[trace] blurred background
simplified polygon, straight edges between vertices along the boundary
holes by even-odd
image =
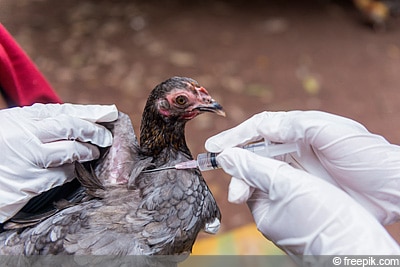
[[[297,1],[281,0],[269,1],[219,0],[215,1],[153,0],[75,0],[63,1],[41,0],[0,0],[0,20],[41,70],[64,102],[88,104],[116,104],[120,110],[130,115],[136,132],[138,133],[142,110],[149,92],[158,83],[172,76],[186,76],[196,79],[226,110],[227,118],[205,114],[188,123],[186,136],[193,155],[204,151],[204,142],[208,137],[237,124],[257,113],[266,110],[318,109],[352,118],[364,124],[370,131],[383,135],[391,142],[400,144],[400,20],[398,14],[399,0],[388,1],[387,9],[370,0],[354,0],[358,7],[351,1],[307,0]],[[194,254],[281,254],[280,250],[274,247],[257,232],[246,206],[227,203],[227,190],[230,178],[220,170],[203,173],[222,211],[222,227],[219,234],[213,237],[201,234],[194,250]],[[400,235],[397,226],[390,226],[389,231],[399,240]]]

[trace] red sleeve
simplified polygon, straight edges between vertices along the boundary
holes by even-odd
[[[30,105],[34,103],[60,103],[62,102],[50,85],[34,64],[1,23],[0,24],[0,88],[5,99],[10,106],[21,106]]]

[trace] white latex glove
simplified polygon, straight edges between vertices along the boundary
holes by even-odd
[[[329,183],[302,170],[295,169],[286,163],[268,158],[264,158],[245,150],[238,148],[227,148],[217,157],[217,161],[226,172],[236,178],[236,181],[242,181],[255,189],[247,203],[252,213],[258,229],[270,240],[290,255],[374,255],[399,254],[400,250],[398,245],[379,222],[367,211],[343,191]]]
[[[206,149],[212,152],[219,152],[228,147],[232,147],[263,138],[276,142],[297,142],[300,148],[301,158],[294,153],[280,159],[286,160],[295,166],[299,166],[318,177],[319,183],[324,182],[323,197],[331,200],[329,205],[333,205],[324,216],[331,219],[342,220],[341,216],[348,217],[347,213],[334,212],[332,218],[326,215],[336,209],[337,201],[333,188],[344,190],[382,223],[389,223],[398,219],[399,209],[399,196],[398,179],[400,167],[400,152],[398,147],[390,144],[381,137],[370,133],[361,124],[345,118],[321,112],[309,111],[305,112],[297,111],[290,112],[266,112],[258,114],[234,128],[211,138],[206,143]],[[258,188],[244,178],[254,180],[255,174],[261,172],[257,177],[259,183],[264,183],[267,176],[278,177],[276,168],[268,169],[263,167],[259,169],[251,167],[245,177],[239,177],[232,179],[229,191],[230,201],[241,202],[247,200],[254,189],[249,188],[246,183]],[[286,202],[295,204],[299,203],[309,208],[316,203],[302,203],[297,198],[289,195],[293,192],[287,191]],[[231,155],[227,152],[222,153],[217,159],[224,168],[224,161],[237,154],[247,152],[240,149]],[[276,187],[274,181],[280,180],[284,186],[288,181],[279,177],[266,185],[264,192],[267,188],[285,192],[280,186]],[[238,162],[235,166],[225,166],[224,170],[236,177],[232,172],[241,170],[245,162]],[[306,173],[296,170],[298,177],[312,176]],[[352,216],[355,220],[352,225],[364,223]],[[351,199],[347,199],[342,206],[350,205]],[[282,218],[290,218],[297,219],[293,215],[288,214]],[[302,208],[307,217],[311,209],[307,211]],[[249,205],[253,210],[258,205]],[[280,207],[282,211],[286,210],[285,205]],[[301,191],[294,190],[296,194],[301,194]],[[304,251],[312,253],[310,248]],[[262,160],[275,161],[258,157]],[[268,194],[261,199],[269,198]],[[319,229],[314,228],[317,234]],[[366,246],[372,244],[365,242]],[[326,183],[322,179],[330,183]]]
[[[95,146],[106,147],[112,145],[112,134],[104,127],[94,122],[105,122],[117,120],[118,112],[115,106],[56,104],[36,104],[29,107],[4,109],[0,111],[0,152],[0,222],[4,222],[16,213],[33,197],[52,188],[74,179],[74,161],[89,161],[99,157],[99,149]]]

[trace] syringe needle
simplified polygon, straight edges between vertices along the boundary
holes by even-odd
[[[176,167],[174,166],[167,166],[169,167],[164,167],[151,169],[143,170],[142,173],[150,173],[159,171],[172,169],[176,169]]]
[[[190,160],[179,163],[173,166],[170,166],[152,169],[141,171],[144,173],[148,173],[155,172],[163,170],[175,169],[179,170],[188,169],[198,168],[202,171],[216,169],[220,168],[216,159],[218,153],[201,153],[197,155],[197,160]],[[263,141],[258,142],[243,146],[242,148],[264,157],[273,157],[290,153],[295,152],[300,156],[300,151],[296,143],[273,144]]]
[[[198,166],[198,164],[196,160],[189,160],[191,161],[187,161],[179,163],[173,166],[162,167],[160,168],[150,169],[142,171],[142,173],[150,173],[164,170],[175,169],[179,170],[197,168]]]

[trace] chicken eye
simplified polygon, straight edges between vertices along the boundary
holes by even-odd
[[[186,96],[180,95],[179,95],[175,100],[177,104],[181,105],[185,105],[186,104],[188,99],[187,98]]]

